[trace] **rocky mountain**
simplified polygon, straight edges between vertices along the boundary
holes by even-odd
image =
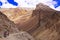
[[[0,13],[0,40],[35,40],[30,34],[24,31],[18,30],[18,26],[12,21],[10,20],[9,19],[6,15],[1,12]]]
[[[41,3],[37,5],[35,10],[33,11],[32,16],[38,16],[39,23],[39,27],[36,28],[34,33],[31,35],[34,35],[36,38],[36,40],[60,40],[60,24],[59,26],[60,22],[60,11],[57,11],[52,9],[48,6],[45,5]]]
[[[6,32],[10,33],[9,34],[18,32],[19,30],[16,28],[17,26],[13,21],[9,20],[7,16],[1,12],[0,13],[0,37],[4,37],[4,33]]]
[[[19,23],[15,21],[19,21],[19,20],[23,22],[24,21],[28,20],[28,18],[30,18],[31,14],[32,14],[32,10],[33,10],[33,8],[5,8],[5,9],[0,9],[1,12],[3,12],[10,20],[14,21],[16,23]],[[23,21],[22,21],[23,20]]]
[[[17,22],[17,23],[15,23],[8,19],[9,17],[7,16],[6,18],[5,16],[1,16],[0,19],[2,19],[2,20],[0,20],[0,23],[1,23],[1,29],[0,30],[3,31],[2,29],[7,29],[5,28],[6,25],[9,25],[7,26],[9,28],[10,31],[10,33],[12,32],[12,33],[15,32],[15,30],[17,30],[16,32],[19,32],[20,30],[23,30],[29,33],[29,34],[31,34],[36,40],[60,40],[60,11],[57,11],[52,9],[48,6],[41,3],[40,4],[37,4],[36,9],[34,10],[33,11],[31,10],[31,11],[29,11],[27,14],[23,14],[22,17],[21,16],[20,17],[18,16],[18,17],[15,17],[17,20],[15,22]],[[11,40],[11,39],[14,39],[15,40],[15,38],[16,38],[16,40],[20,40],[20,36],[19,36],[19,39],[17,39],[18,38],[18,36],[16,37],[16,35],[20,35],[20,33],[17,33],[17,34],[14,33],[14,34],[10,35],[9,37],[7,37],[7,40],[9,40],[10,39]],[[28,20],[25,21],[24,19],[27,19],[25,17],[27,17]],[[26,10],[22,11],[23,13],[26,13],[24,12]],[[13,10],[17,10],[17,9],[13,9]],[[1,13],[0,15],[4,15]],[[19,11],[19,13],[21,12]],[[11,31],[12,29],[13,31]],[[3,32],[1,32],[2,34]],[[24,38],[23,36],[22,38]],[[26,40],[28,40],[27,38]],[[9,9],[7,10],[8,11]],[[14,11],[12,13],[15,14],[13,13]],[[10,12],[7,12],[10,13]],[[24,34],[21,34],[24,35]],[[14,15],[14,16],[16,16]],[[26,16],[26,15],[28,15]],[[29,16],[31,16],[29,17]],[[18,28],[16,29],[16,28]],[[32,37],[30,36],[30,37]],[[12,38],[12,37],[14,37]],[[2,11],[3,12],[3,11]],[[5,11],[6,12],[6,11]],[[18,12],[17,12],[18,13]],[[7,14],[6,14],[7,15]],[[12,17],[12,16],[11,16]],[[20,19],[21,18],[21,19]],[[6,20],[6,21],[5,21]],[[13,27],[13,28],[12,28]],[[17,29],[18,29],[18,30]],[[30,39],[29,40],[30,40]]]

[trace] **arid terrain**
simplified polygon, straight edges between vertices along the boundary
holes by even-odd
[[[26,40],[60,40],[60,11],[56,11],[56,10],[51,9],[51,8],[41,3],[40,4],[36,5],[36,9],[26,9],[26,8],[25,9],[24,8],[22,9],[22,8],[16,8],[16,9],[1,9],[1,11],[2,13],[0,13],[1,16],[0,16],[0,35],[1,35],[1,40],[25,40],[26,39]],[[9,30],[8,32],[9,32],[9,36],[7,36],[6,38],[3,37],[2,39],[2,36],[3,36],[4,32],[6,29]],[[22,34],[21,34],[21,31],[22,31]],[[27,38],[26,36],[28,36]],[[7,28],[6,25],[7,25]],[[23,36],[20,35],[23,35]],[[25,33],[25,32],[27,32]],[[4,16],[5,15],[5,16]],[[24,32],[25,31],[25,32]],[[24,35],[25,35],[25,36]],[[24,37],[23,37],[24,36]],[[22,38],[21,38],[22,37]]]

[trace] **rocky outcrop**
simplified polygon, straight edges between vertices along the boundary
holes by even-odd
[[[9,34],[13,33],[18,32],[18,30],[16,24],[12,21],[10,21],[6,15],[1,12],[0,13],[0,36],[2,36],[3,37],[5,32],[9,31],[8,32]]]
[[[12,21],[8,19],[8,17],[4,14],[2,12],[0,12],[0,38],[2,38],[2,39],[0,39],[0,40],[36,40],[29,33],[23,31],[18,30],[17,25]],[[6,33],[10,33],[6,35]],[[6,37],[5,36],[6,36]],[[4,37],[5,37],[5,38]]]
[[[60,36],[59,35],[60,35],[60,27],[59,27],[60,26],[59,24],[60,24],[60,11],[56,11],[56,10],[51,9],[51,8],[41,3],[36,6],[36,9],[33,12],[32,14],[33,16],[38,16],[39,24],[40,26],[34,30],[37,30],[33,33],[33,36],[35,34],[36,37],[37,39],[37,40],[58,40],[59,39],[60,40],[59,38]],[[55,34],[55,33],[57,33]],[[37,35],[38,34],[38,35]],[[54,36],[54,37],[53,37]],[[52,37],[53,37],[53,38]]]
[[[43,26],[49,27],[52,26],[56,23],[59,23],[60,19],[60,11],[58,11],[54,10],[47,6],[41,3],[37,5],[35,10],[33,11],[32,15],[34,16],[38,16],[39,17],[40,27]],[[49,26],[49,25],[50,25],[51,26]]]
[[[20,31],[20,32],[12,34],[6,38],[4,39],[7,40],[35,40],[31,35],[26,32],[22,31]]]
[[[28,20],[28,17],[29,19],[32,13],[33,8],[5,8],[7,9],[2,8],[1,10],[0,8],[0,11],[4,13],[11,21],[14,21],[14,23],[19,23],[19,21],[23,22],[27,20]]]

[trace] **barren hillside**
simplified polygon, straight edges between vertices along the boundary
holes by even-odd
[[[5,24],[8,25],[10,27],[9,25],[14,25],[12,26],[11,29],[9,28],[10,31],[12,29],[13,30],[12,32],[15,32],[15,30],[14,29],[16,29],[17,28],[18,30],[17,31],[21,31],[22,30],[23,31],[23,30],[29,33],[30,34],[37,40],[60,40],[60,11],[56,11],[56,10],[51,9],[51,8],[41,3],[37,5],[35,10],[29,10],[29,9],[25,10],[22,9],[21,10],[17,8],[17,9],[7,9],[7,10],[5,9],[6,11],[0,11],[3,12],[5,15],[7,15],[7,17],[1,16],[0,19],[3,19],[3,20],[0,20],[1,22],[0,23],[2,24],[0,26],[3,24],[3,28],[1,27],[1,31],[2,29],[5,28]],[[14,36],[14,34],[12,36],[11,35],[7,38],[11,40],[11,39],[14,39],[15,40],[16,37],[16,40],[17,40],[17,37]],[[17,14],[15,14],[17,10]],[[11,20],[7,19],[10,18]],[[11,15],[10,17],[8,16]],[[12,16],[12,14],[14,15]],[[5,19],[7,20],[5,21]],[[12,13],[12,14],[9,14]],[[11,10],[9,11],[9,10]],[[4,15],[2,14],[2,15]],[[11,21],[11,20],[13,20]],[[12,22],[12,21],[14,21]],[[13,27],[13,29],[12,28]],[[22,35],[24,35],[22,34]],[[23,39],[23,40],[25,40]],[[21,12],[20,11],[21,11]],[[6,14],[7,13],[7,14]],[[1,15],[1,14],[0,14]],[[17,15],[17,16],[16,16]],[[28,20],[27,20],[28,19]],[[4,20],[4,21],[3,20]],[[7,23],[6,23],[7,22]],[[3,23],[4,23],[4,24]],[[21,36],[22,37],[22,36]],[[13,37],[13,38],[12,38]],[[20,38],[20,37],[19,37]],[[10,39],[11,38],[11,39]],[[20,40],[20,39],[19,39]],[[27,40],[27,39],[26,39]],[[29,40],[30,40],[30,39]]]
[[[35,36],[36,40],[60,40],[60,30],[59,32],[60,28],[60,24],[59,26],[60,22],[60,11],[58,11],[54,10],[47,6],[41,3],[37,5],[35,10],[34,10],[32,14],[34,15],[32,16],[39,16],[38,21],[39,19],[39,27],[34,30],[32,34],[33,35]]]
[[[13,21],[9,20],[7,16],[1,12],[0,13],[0,40],[35,40],[29,33],[19,30],[18,31],[18,27]]]
[[[1,12],[0,13],[0,37],[4,37],[4,32],[8,32],[10,34],[15,33],[20,31],[16,28],[17,26],[14,22],[8,19],[8,17]]]
[[[9,9],[0,9],[1,12],[3,12],[4,14],[7,15],[7,17],[11,20],[14,21],[15,23],[18,23],[19,22],[19,20],[23,22],[24,21],[28,20],[30,17],[32,13],[33,8],[9,8]],[[22,21],[22,20],[24,20]],[[17,22],[16,22],[17,21]]]

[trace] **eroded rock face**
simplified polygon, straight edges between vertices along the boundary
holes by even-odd
[[[9,20],[6,15],[4,15],[1,11],[0,13],[0,36],[4,37],[2,36],[4,36],[4,32],[8,30],[9,34],[12,33],[18,32],[18,29],[15,27],[17,27],[15,23]]]
[[[23,22],[27,21],[31,16],[33,8],[5,8],[7,9],[2,8],[1,10],[0,8],[0,11],[4,13],[11,21],[14,21],[14,23],[19,23],[20,20],[20,23]]]
[[[46,26],[47,28],[47,24],[49,28],[50,27],[55,25],[53,24],[57,25],[56,24],[60,23],[60,11],[58,11],[54,10],[47,6],[41,3],[37,5],[35,10],[34,10],[32,14],[33,14],[34,17],[35,15],[38,16],[39,16],[40,26],[43,24],[43,26]],[[50,25],[51,26],[49,26],[49,25]]]
[[[41,31],[38,32],[38,36],[36,35],[36,36],[38,40],[58,40],[59,39],[60,40],[60,38],[59,38],[60,36],[59,36],[60,35],[59,33],[60,33],[60,27],[59,27],[60,25],[59,24],[60,24],[60,11],[56,11],[56,10],[51,9],[51,8],[41,3],[36,6],[36,9],[33,11],[33,16],[38,16],[39,18],[38,20],[39,20],[40,27],[39,28],[40,28],[40,30],[43,29],[44,31],[42,31],[42,33],[40,33]],[[47,31],[45,32],[45,30]],[[41,35],[40,37],[39,35]],[[45,36],[43,36],[44,34]],[[55,33],[54,32],[55,31]],[[43,28],[44,28],[44,29]],[[38,30],[37,30],[38,31]],[[36,33],[36,32],[35,32]],[[40,34],[39,33],[40,33]],[[47,33],[47,34],[46,33]],[[56,33],[56,34],[55,34]],[[46,34],[46,35],[45,35]],[[57,36],[56,35],[57,35]],[[54,37],[53,37],[54,36]],[[53,38],[52,37],[53,37]]]
[[[19,32],[21,31],[17,29],[17,25],[12,21],[8,19],[8,17],[1,12],[0,13],[0,36],[2,39],[3,40],[35,40],[31,35],[26,32]],[[7,33],[6,32],[10,34],[7,36],[3,33]],[[6,36],[5,38],[3,37]]]

